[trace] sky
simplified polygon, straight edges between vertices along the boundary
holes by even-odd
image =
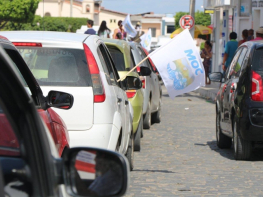
[[[189,4],[190,0],[102,0],[102,7],[104,7],[111,10],[122,12],[129,14],[135,14],[147,12],[153,12],[156,14],[171,14],[175,15],[175,13],[180,11],[189,12]],[[203,11],[202,4],[203,6],[203,0],[196,0],[196,10],[199,10]]]

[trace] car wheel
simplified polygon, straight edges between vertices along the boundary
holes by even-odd
[[[224,148],[231,148],[232,144],[232,138],[229,137],[223,134],[221,129],[220,122],[220,113],[217,113],[216,116],[216,133],[217,145],[218,147],[223,149]]]
[[[128,147],[126,155],[127,160],[128,159],[130,166],[130,171],[132,171],[134,167],[134,135],[132,130],[131,134]]]
[[[155,123],[160,123],[161,121],[161,100],[160,98],[159,104],[158,111],[152,114],[152,122]]]
[[[234,150],[234,156],[236,160],[249,160],[251,156],[252,149],[252,145],[251,141],[243,139],[242,138],[240,135],[238,124],[235,119],[233,131]]]
[[[134,141],[134,151],[140,151],[141,146],[140,143],[141,139],[141,135],[143,128],[142,121],[142,117],[141,119],[138,126],[137,130],[135,134]]]
[[[150,129],[151,123],[151,111],[150,106],[151,108],[151,103],[149,100],[146,113],[144,116],[143,125],[143,129]]]

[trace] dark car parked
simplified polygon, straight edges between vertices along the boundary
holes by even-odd
[[[263,141],[263,85],[262,81],[263,73],[263,42],[246,42],[238,48],[227,71],[224,79],[221,73],[213,73],[209,76],[212,81],[222,82],[222,83],[216,98],[216,132],[217,144],[219,148],[230,148],[232,144],[232,139],[233,137],[234,154],[235,160],[249,160],[251,156],[252,148],[256,143]]]

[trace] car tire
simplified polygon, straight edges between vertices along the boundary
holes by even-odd
[[[136,132],[134,138],[134,151],[140,151],[141,147],[140,143],[141,139],[141,135],[143,128],[142,122],[142,118],[141,118]]]
[[[145,116],[144,114],[143,125],[143,129],[150,129],[151,125],[151,102],[149,101],[147,106],[147,110]]]
[[[132,171],[134,167],[134,135],[132,130],[130,137],[127,151],[126,155],[125,155],[128,160],[128,161],[130,165],[130,171]]]
[[[160,123],[161,121],[161,100],[160,98],[159,104],[158,111],[152,114],[152,123]]]
[[[220,122],[220,113],[217,113],[216,116],[216,132],[217,146],[222,149],[227,148],[231,148],[232,144],[232,138],[229,137],[223,134],[221,129]]]
[[[235,118],[233,129],[233,133],[234,151],[234,156],[236,160],[249,160],[251,156],[252,150],[252,142],[248,140],[243,139],[240,134],[239,129],[238,123],[237,122]]]

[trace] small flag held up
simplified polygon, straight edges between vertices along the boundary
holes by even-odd
[[[151,47],[152,37],[152,33],[150,28],[147,33],[142,35],[140,38],[141,40],[141,45],[146,49],[149,51],[150,51]]]
[[[134,38],[135,36],[136,38],[137,32],[135,28],[134,28],[130,20],[130,15],[127,15],[123,22],[122,23],[123,26],[125,31],[127,32],[127,34]]]
[[[172,40],[153,52],[149,54],[148,58],[151,58],[158,70],[168,91],[169,95],[173,100],[177,96],[197,89],[201,86],[205,86],[205,73],[201,59],[201,58],[194,43],[191,35],[188,29],[186,29],[178,35],[172,39]]]

